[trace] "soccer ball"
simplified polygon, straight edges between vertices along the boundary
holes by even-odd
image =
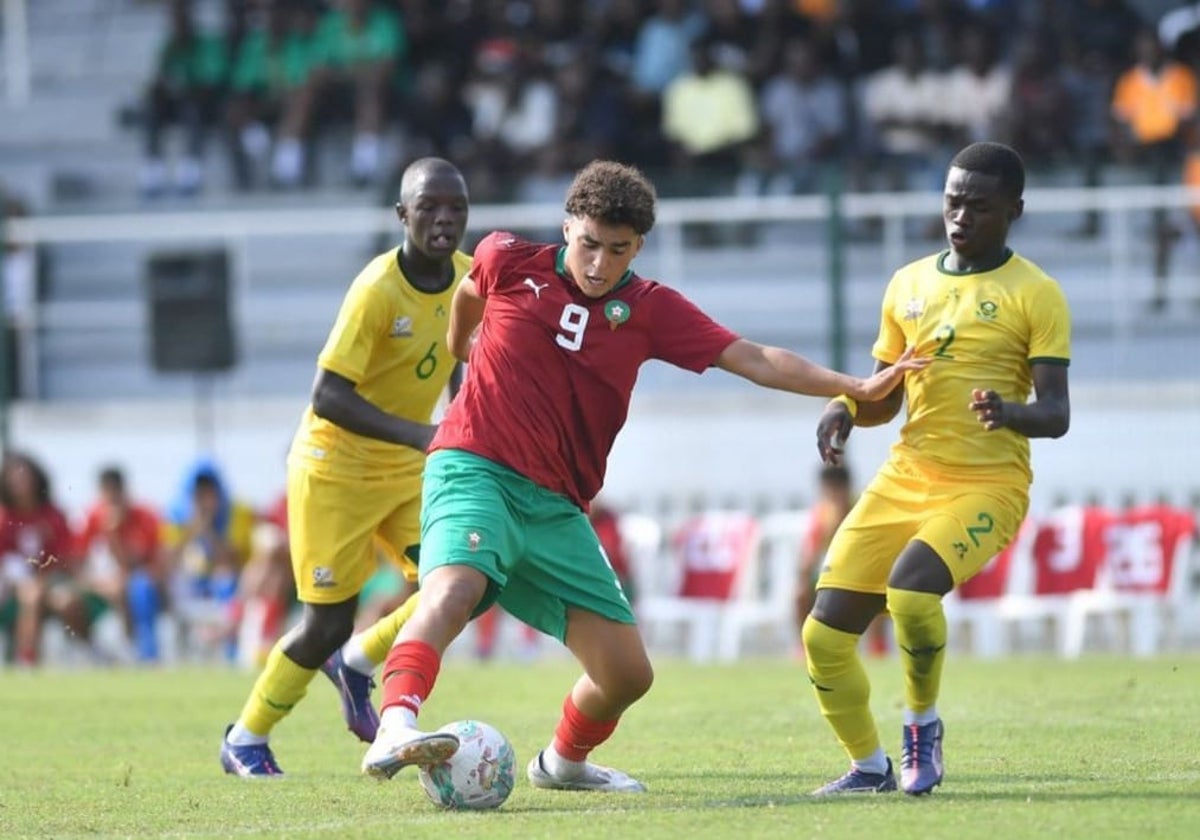
[[[497,808],[507,799],[513,788],[515,777],[515,753],[508,739],[498,730],[486,723],[475,720],[459,720],[441,727],[438,731],[452,733],[460,739],[459,749],[451,758],[439,764],[421,767],[418,774],[420,782],[428,798],[441,808],[479,810]]]

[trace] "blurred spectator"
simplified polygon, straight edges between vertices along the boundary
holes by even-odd
[[[90,626],[78,579],[78,565],[74,552],[74,543],[66,516],[54,501],[50,481],[43,467],[28,454],[8,451],[0,464],[0,615],[0,621],[12,625],[15,657],[18,664],[32,666],[40,661],[43,622],[48,617],[59,618],[70,637],[88,644]]]
[[[706,26],[703,38],[708,42],[713,60],[718,66],[744,75],[753,82],[758,81],[751,77],[750,57],[755,46],[757,32],[754,20],[737,0],[705,0],[704,7]]]
[[[1118,77],[1112,100],[1112,113],[1117,129],[1114,133],[1115,154],[1118,160],[1134,163],[1143,169],[1151,183],[1160,184],[1177,181],[1183,165],[1186,132],[1194,118],[1197,105],[1197,81],[1192,71],[1184,65],[1168,58],[1153,28],[1143,26],[1135,36],[1135,63]],[[1165,308],[1167,264],[1171,243],[1180,233],[1170,225],[1166,209],[1155,209],[1153,216],[1155,290],[1152,302],[1155,308]]]
[[[957,148],[970,143],[1005,136],[1011,99],[1012,79],[1010,68],[998,59],[994,35],[983,26],[971,25],[964,30],[961,48],[962,60],[946,74],[941,91],[942,121],[951,130],[950,146]]]
[[[207,137],[211,129],[219,124],[230,60],[225,35],[199,31],[192,14],[192,4],[187,0],[169,0],[169,36],[159,52],[156,69],[144,98],[143,115],[146,158],[141,175],[141,190],[145,197],[159,196],[167,186],[167,168],[164,150],[164,132],[169,125],[178,124],[185,134],[185,151],[174,164],[174,186],[183,195],[193,195],[201,189],[204,179],[203,161]]]
[[[1104,63],[1111,67],[1120,67],[1127,62],[1134,34],[1143,26],[1144,22],[1125,0],[1074,0],[1064,3],[1053,4],[1053,30],[1077,42],[1081,53],[1086,55],[1094,52],[1103,57]]]
[[[308,106],[300,100],[312,95],[308,85],[316,61],[314,36],[316,14],[311,4],[275,1],[268,4],[265,20],[250,29],[238,45],[231,72],[228,119],[233,138],[233,163],[235,183],[239,189],[251,188],[270,150],[272,139],[271,128],[287,118],[294,118]],[[284,133],[294,133],[294,126],[284,125]]]
[[[410,161],[429,156],[435,156],[454,161],[465,173],[470,171],[476,155],[471,112],[460,95],[460,84],[451,65],[447,61],[435,60],[417,69],[411,93],[405,104],[403,116],[406,145],[406,159],[395,171],[395,182],[386,194],[391,198],[398,194],[399,176]]]
[[[1110,159],[1110,102],[1114,71],[1103,52],[1094,48],[1085,51],[1081,43],[1073,37],[1067,37],[1062,44],[1063,68],[1063,81],[1070,104],[1069,115],[1069,140],[1066,151],[1075,160],[1081,171],[1084,187],[1100,186],[1103,167]],[[1086,212],[1078,236],[1092,237],[1098,234],[1100,223],[1099,211]]]
[[[630,78],[635,94],[660,96],[669,84],[688,69],[691,44],[703,33],[704,21],[702,16],[690,10],[687,0],[655,0],[656,12],[644,20],[638,32],[634,48]]]
[[[689,195],[719,194],[727,193],[743,166],[747,148],[760,131],[754,91],[746,78],[738,71],[716,65],[713,45],[703,39],[693,44],[691,50],[691,70],[675,78],[664,90],[662,104],[663,116],[662,133],[672,145],[672,181],[677,191]]]
[[[897,33],[893,39],[894,63],[870,75],[863,86],[863,112],[868,128],[868,135],[873,141],[886,176],[886,188],[893,190],[919,189],[940,190],[942,177],[939,124],[941,85],[939,76],[927,68],[921,40],[913,32],[906,30]]]
[[[572,60],[558,68],[555,77],[557,101],[555,143],[562,149],[563,173],[572,178],[574,171],[595,158],[612,159],[620,157],[629,134],[635,132],[631,125],[631,117],[620,79],[590,50],[579,50]],[[561,200],[561,194],[553,200]]]
[[[187,469],[174,499],[167,509],[164,542],[173,608],[188,636],[196,632],[211,635],[214,629],[225,625],[227,610],[236,593],[242,568],[250,554],[255,515],[249,507],[233,499],[218,468],[211,460],[201,458]],[[225,650],[226,659],[232,660],[236,654],[235,645],[228,643]],[[197,643],[199,639],[185,638],[186,643]]]
[[[754,12],[755,37],[748,58],[748,74],[758,88],[781,71],[786,61],[785,55],[790,44],[796,40],[814,37],[814,27],[791,0],[764,0]]]
[[[153,510],[132,500],[128,492],[123,472],[118,467],[106,467],[99,474],[97,499],[87,511],[79,536],[79,555],[83,563],[83,585],[89,596],[99,602],[100,609],[112,609],[119,615],[139,661],[154,662],[159,659],[158,618],[164,606],[166,576],[160,552],[160,519]]]
[[[320,19],[315,34],[314,54],[315,66],[309,78],[307,95],[294,97],[287,113],[272,163],[272,174],[278,186],[295,187],[309,175],[305,143],[329,121],[348,118],[354,127],[349,169],[352,182],[361,186],[374,182],[382,161],[382,139],[387,105],[398,62],[403,58],[406,45],[404,29],[399,16],[388,7],[370,0],[337,0]]]
[[[473,131],[480,158],[471,186],[473,195],[482,194],[492,199],[510,199],[519,174],[531,168],[539,151],[553,141],[557,117],[557,95],[544,67],[522,53],[514,41],[499,39],[482,44],[477,57],[477,74],[468,85],[465,97],[472,114]]]
[[[1022,156],[1028,167],[1046,168],[1060,162],[1071,147],[1073,119],[1063,117],[1072,114],[1071,91],[1059,66],[1056,45],[1047,37],[1030,34],[1023,38],[1016,47],[1011,88],[1009,141]]]
[[[810,192],[823,187],[824,168],[840,159],[842,141],[847,132],[847,109],[844,91],[840,83],[825,67],[815,44],[806,38],[798,38],[788,42],[783,70],[767,82],[760,95],[760,108],[767,135],[765,154],[758,165],[767,178],[766,190],[772,193]]]
[[[237,591],[229,606],[225,639],[236,647],[239,664],[248,669],[261,669],[270,651],[282,634],[288,613],[296,598],[287,531],[270,517],[256,523],[252,530],[249,555],[239,578]]]

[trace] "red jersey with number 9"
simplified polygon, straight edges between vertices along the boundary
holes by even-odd
[[[593,299],[583,294],[564,271],[560,246],[528,242],[509,233],[495,232],[484,238],[476,248],[470,277],[486,303],[479,333],[469,359],[469,374],[459,395],[449,407],[429,450],[460,448],[506,466],[547,489],[569,497],[584,510],[603,485],[607,456],[624,422],[640,365],[654,358],[700,374],[739,336],[715,322],[675,290],[631,274],[605,296]]]

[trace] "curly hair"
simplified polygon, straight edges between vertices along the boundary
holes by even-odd
[[[595,219],[609,225],[628,225],[640,236],[651,230],[655,222],[656,190],[648,179],[635,167],[612,161],[598,160],[590,163],[578,172],[566,195],[565,210],[570,215]]]

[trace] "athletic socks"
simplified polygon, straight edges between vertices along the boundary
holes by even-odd
[[[416,610],[419,598],[417,594],[413,594],[397,609],[380,619],[370,627],[351,638],[342,648],[343,661],[352,669],[367,676],[371,676],[379,665],[384,662],[393,646],[400,630]]]
[[[243,732],[266,740],[274,726],[287,715],[306,694],[308,685],[316,675],[317,670],[304,668],[283,653],[286,637],[275,644],[268,656],[265,667],[257,679],[231,735],[236,732],[241,738]],[[229,740],[236,745],[240,741]]]
[[[557,778],[571,778],[583,773],[583,767],[590,752],[609,738],[617,727],[619,719],[597,720],[589,717],[579,710],[569,694],[563,702],[562,714],[551,743],[543,752],[543,764],[548,773]]]
[[[407,708],[415,715],[419,714],[422,704],[431,692],[440,669],[441,657],[434,648],[422,641],[404,641],[394,646],[388,653],[383,673],[381,711],[386,712],[390,707],[399,706]]]
[[[870,685],[858,653],[859,635],[836,630],[810,616],[803,625],[802,634],[808,671],[822,713],[853,762],[869,761],[882,750],[877,729],[869,707]]]
[[[905,675],[906,708],[918,715],[934,708],[938,697],[947,639],[947,626],[940,595],[892,588],[887,589],[887,606],[893,621],[897,646],[901,657]]]

